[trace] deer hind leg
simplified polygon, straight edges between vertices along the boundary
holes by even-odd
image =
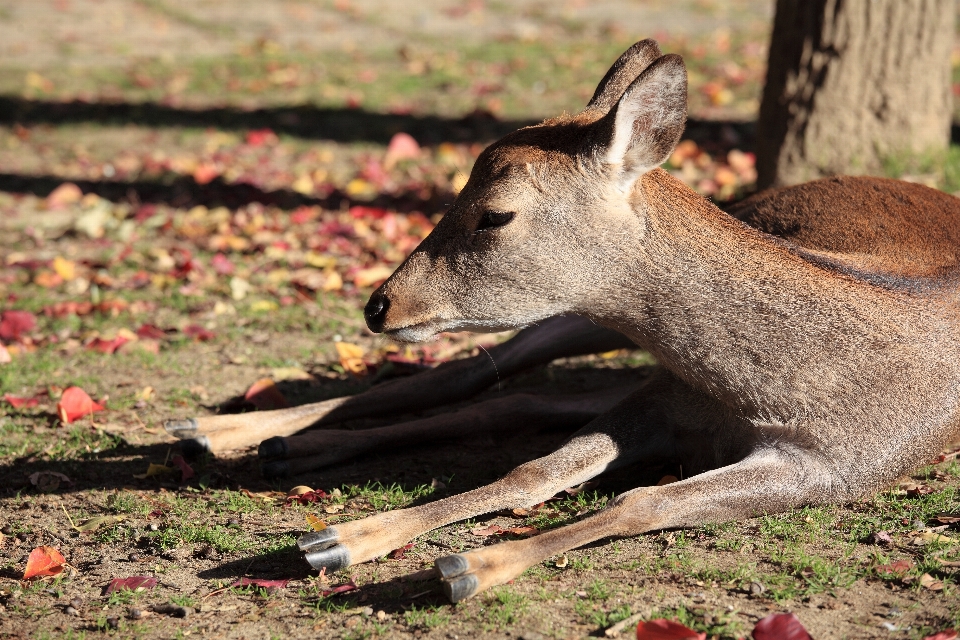
[[[524,507],[544,501],[564,489],[581,483],[616,465],[642,460],[657,460],[671,457],[674,449],[669,414],[663,410],[663,402],[674,398],[681,383],[661,370],[643,383],[640,389],[576,433],[555,452],[522,465],[492,484],[458,495],[415,507],[387,512],[330,527],[322,531],[306,534],[297,542],[314,568],[333,570],[379,557],[404,544],[416,536],[449,523],[505,508]]]
[[[289,437],[276,437],[263,441],[258,449],[261,458],[287,458],[262,462],[261,470],[264,477],[280,477],[305,472],[361,455],[370,451],[458,439],[477,434],[546,428],[573,430],[584,425],[611,408],[635,389],[636,385],[617,387],[596,392],[561,396],[548,396],[519,393],[474,404],[460,410],[384,427],[353,431],[332,429],[320,429]]]
[[[164,425],[168,433],[184,441],[184,447],[215,452],[251,446],[271,437],[291,435],[311,426],[330,425],[353,419],[409,413],[468,399],[501,379],[523,370],[561,358],[636,346],[621,334],[598,326],[581,316],[552,317],[537,326],[526,329],[510,340],[476,356],[446,363],[416,375],[383,383],[355,396],[343,397],[286,409],[238,414],[207,416],[167,421]]]
[[[630,536],[654,530],[692,526],[747,518],[764,513],[781,512],[800,505],[825,502],[844,497],[836,488],[843,485],[818,457],[804,450],[792,447],[776,448],[768,447],[757,450],[739,463],[699,475],[680,482],[658,487],[643,487],[621,495],[609,506],[592,516],[573,524],[546,532],[538,536],[439,558],[434,564],[445,593],[453,603],[514,578],[527,568],[557,554],[609,536]]]

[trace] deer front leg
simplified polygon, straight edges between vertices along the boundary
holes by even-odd
[[[528,368],[560,358],[635,346],[622,334],[598,326],[581,316],[552,317],[523,331],[510,340],[474,357],[448,362],[428,371],[383,383],[355,396],[343,397],[281,410],[209,416],[167,421],[164,426],[171,435],[188,442],[185,446],[215,452],[251,446],[271,437],[291,435],[310,426],[334,424],[352,419],[409,413],[467,399],[500,380]]]
[[[629,387],[617,387],[596,392],[561,396],[551,396],[517,393],[474,404],[460,410],[384,427],[352,431],[335,429],[319,429],[285,438],[276,437],[263,441],[258,449],[261,458],[281,457],[287,459],[266,461],[260,466],[264,477],[280,477],[305,472],[361,455],[374,450],[384,450],[394,446],[414,446],[457,439],[484,433],[490,434],[521,429],[525,431],[548,427],[555,429],[574,429],[582,426],[611,408],[634,389],[636,385]]]
[[[592,516],[573,524],[546,532],[538,536],[439,558],[434,564],[446,595],[453,603],[514,578],[527,568],[552,556],[608,536],[630,536],[656,530],[743,519],[766,513],[780,512],[802,505],[835,501],[849,496],[841,490],[835,471],[827,469],[820,458],[804,450],[789,446],[782,448],[769,447],[758,450],[739,463],[665,486],[637,488],[616,498],[611,505]]]
[[[682,385],[668,374],[661,372],[652,376],[634,393],[611,410],[576,433],[554,453],[522,465],[494,483],[465,493],[416,507],[382,513],[363,519],[336,525],[319,532],[305,534],[298,543],[312,566],[333,570],[382,556],[420,534],[456,521],[501,509],[523,507],[541,502],[562,490],[590,479],[615,464],[622,464],[641,459],[662,459],[672,455],[671,429],[661,405],[665,398],[672,398],[671,390]]]

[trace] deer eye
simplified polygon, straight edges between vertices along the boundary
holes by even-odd
[[[504,212],[487,210],[483,213],[477,226],[475,232],[478,232],[503,226],[510,222],[515,216],[515,212]]]

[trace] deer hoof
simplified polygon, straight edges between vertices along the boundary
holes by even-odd
[[[180,443],[181,450],[186,457],[198,457],[204,454],[213,453],[208,439],[205,435],[201,435],[191,438],[183,439]]]
[[[328,527],[320,531],[313,531],[305,534],[299,538],[297,543],[300,550],[305,551],[326,549],[336,544],[339,540],[339,533],[335,527]]]
[[[286,477],[289,473],[289,465],[287,461],[280,460],[261,463],[261,473],[264,478],[273,478]]]
[[[329,573],[351,565],[349,552],[344,545],[336,544],[328,548],[312,551],[308,551],[305,555],[307,562],[315,569],[319,570],[325,568]]]
[[[189,439],[194,437],[198,427],[196,419],[192,418],[185,418],[187,419],[169,420],[165,421],[163,426],[167,433],[179,439]]]
[[[285,457],[288,453],[287,439],[280,436],[276,436],[267,439],[261,442],[258,448],[258,457],[262,458],[281,457]]]
[[[478,591],[479,583],[477,576],[470,574],[456,577],[449,580],[443,580],[441,584],[445,594],[452,604],[465,599],[473,595]]]

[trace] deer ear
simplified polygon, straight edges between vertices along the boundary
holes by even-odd
[[[660,57],[632,82],[614,107],[598,122],[603,158],[607,164],[620,166],[629,181],[665,162],[679,141],[685,126],[687,99],[687,82],[686,69],[680,56],[671,54]]]
[[[645,39],[634,44],[617,59],[600,82],[592,98],[588,104],[586,109],[595,109],[605,114],[615,105],[629,85],[653,62],[662,55],[658,45],[653,39]]]

